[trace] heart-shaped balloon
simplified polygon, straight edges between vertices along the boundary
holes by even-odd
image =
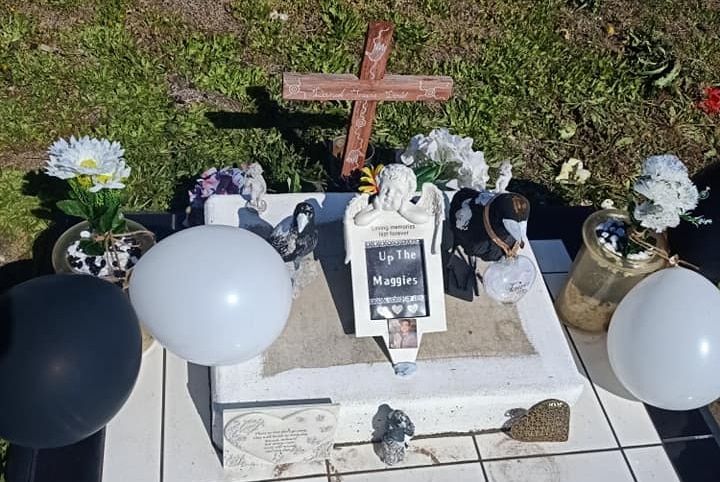
[[[530,289],[537,275],[537,270],[534,264],[528,257],[521,255],[510,257],[505,257],[499,261],[491,264],[485,271],[483,275],[483,284],[488,295],[493,299],[504,304],[513,304],[518,302]]]

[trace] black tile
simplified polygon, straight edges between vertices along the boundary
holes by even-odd
[[[184,218],[184,213],[169,213],[159,212],[157,213],[130,213],[126,214],[126,218],[136,221],[155,233],[157,239],[160,240],[183,228],[182,221]]]
[[[101,482],[105,441],[105,429],[101,429],[99,432],[73,445],[52,449],[33,450],[17,446],[11,445],[8,453],[7,470],[7,482]]]
[[[669,411],[646,405],[646,409],[656,428],[661,439],[663,440],[681,437],[711,435],[712,431],[706,422],[700,410],[680,411]]]
[[[720,447],[712,437],[699,440],[694,440],[668,443],[664,445],[665,450],[674,467],[677,474],[682,482],[716,482],[720,481]]]
[[[546,239],[561,239],[565,245],[571,258],[574,258],[582,244],[582,226],[585,220],[595,209],[589,207],[533,206],[528,224],[528,238],[533,240]]]

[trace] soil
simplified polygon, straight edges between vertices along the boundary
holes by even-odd
[[[170,75],[167,80],[169,95],[172,97],[178,107],[188,107],[194,104],[203,104],[225,112],[242,112],[245,107],[241,102],[222,95],[193,88],[179,76],[175,75]]]
[[[0,234],[0,267],[7,264],[29,257],[28,248],[28,240],[23,237],[18,238],[16,237],[9,237],[1,233]]]
[[[42,167],[47,159],[47,155],[45,151],[37,150],[27,150],[29,151],[17,152],[6,152],[0,153],[0,168],[4,168],[15,169],[25,171],[30,171],[38,169]]]
[[[37,31],[41,33],[41,38],[53,38],[52,31],[71,28],[84,23],[92,19],[95,13],[95,7],[89,2],[73,7],[71,13],[63,11],[61,8],[56,8],[49,5],[40,5],[22,1],[16,0],[12,7],[38,21]]]
[[[141,324],[142,342],[142,352],[144,353],[151,347],[155,340],[150,333],[146,331],[145,327]]]
[[[211,33],[238,33],[243,31],[242,24],[231,14],[231,0],[137,0],[134,6],[136,10],[152,10],[177,16],[185,23],[200,30]]]
[[[714,418],[717,424],[720,425],[720,399],[719,399],[709,405],[709,407],[710,411]]]

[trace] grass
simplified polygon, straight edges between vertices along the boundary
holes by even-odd
[[[472,136],[492,166],[512,159],[517,177],[537,182],[536,201],[555,196],[569,203],[598,203],[607,196],[618,198],[646,155],[667,152],[678,154],[694,171],[717,159],[720,131],[718,122],[695,108],[704,87],[720,84],[720,5],[717,1],[561,0],[495,2],[491,0],[369,0],[361,3],[342,0],[234,0],[224,9],[221,2],[207,2],[200,17],[187,0],[10,0],[0,11],[0,239],[13,248],[10,258],[22,257],[45,222],[34,214],[37,198],[23,194],[22,174],[40,167],[44,151],[57,137],[88,134],[121,141],[134,172],[129,186],[130,210],[161,210],[181,206],[193,178],[207,167],[261,161],[272,191],[316,190],[327,185],[321,142],[343,133],[342,122],[349,112],[348,103],[287,103],[280,98],[281,72],[357,72],[367,21],[384,18],[395,22],[395,38],[387,71],[395,73],[452,75],[456,86],[453,99],[443,104],[385,103],[379,105],[372,140],[377,146],[400,147],[414,134],[444,125],[459,134]],[[572,156],[583,160],[592,173],[591,182],[582,186],[564,186],[553,182],[561,164]],[[289,21],[270,20],[274,10],[288,14]],[[304,114],[314,122],[298,121]]]

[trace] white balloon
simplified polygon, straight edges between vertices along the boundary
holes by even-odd
[[[687,410],[701,407],[720,397],[720,290],[704,277],[688,269],[676,267],[661,270],[649,276],[635,286],[620,303],[611,320],[607,339],[609,361],[620,382],[636,397],[650,405],[670,410]]]
[[[129,290],[130,298],[139,318],[159,343],[183,359],[202,365],[225,365],[238,363],[257,356],[269,347],[281,333],[288,319],[292,302],[292,290],[290,276],[280,255],[264,240],[252,232],[235,227],[218,225],[204,225],[183,230],[166,238],[143,255],[133,270]]]

